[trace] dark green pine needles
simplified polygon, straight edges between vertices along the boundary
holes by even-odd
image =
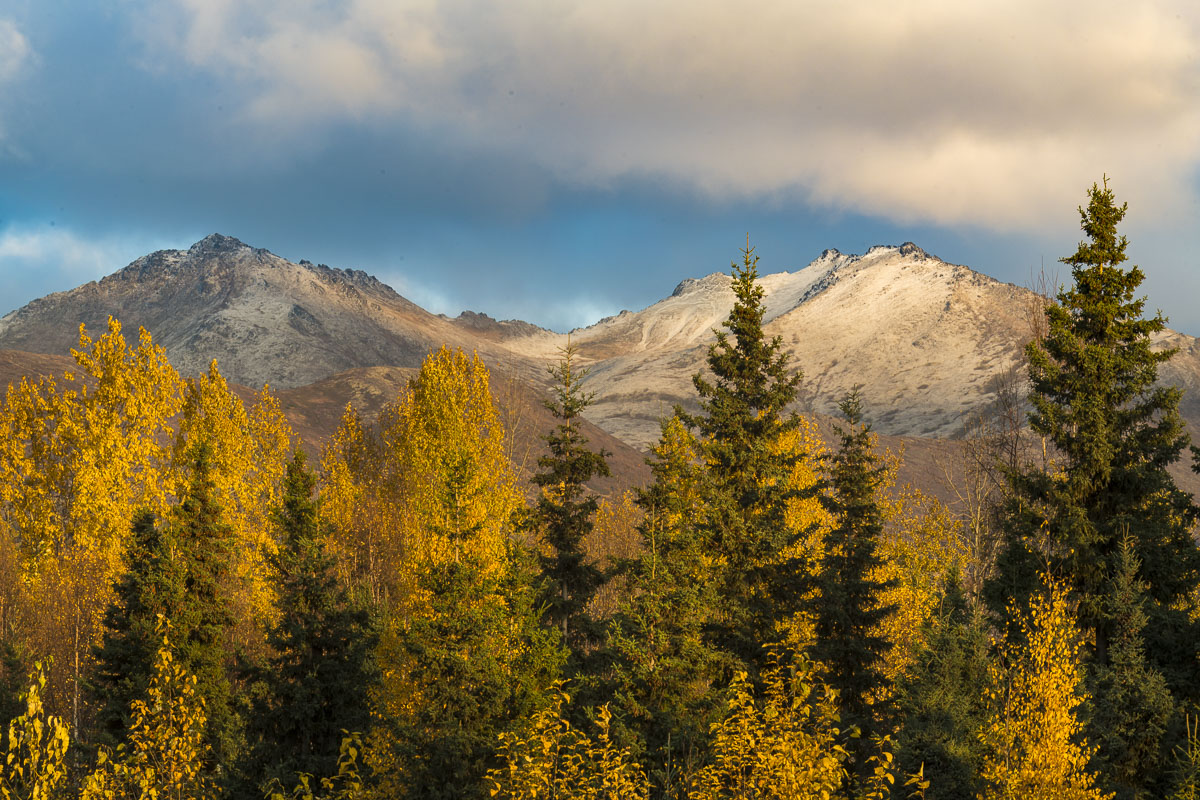
[[[193,451],[189,481],[180,501],[160,527],[148,513],[136,516],[127,563],[127,572],[117,587],[117,600],[107,613],[105,637],[97,655],[98,668],[93,693],[103,711],[101,720],[107,739],[123,739],[126,727],[129,701],[142,696],[148,684],[159,642],[154,634],[157,617],[162,614],[172,625],[172,638],[180,664],[197,678],[196,693],[205,700],[212,769],[235,760],[240,736],[240,719],[231,706],[231,689],[226,669],[229,658],[226,645],[232,621],[223,587],[229,567],[230,528],[223,523],[212,477],[211,449],[203,442]]]
[[[842,742],[855,755],[856,768],[861,772],[875,736],[890,733],[889,711],[878,698],[887,694],[882,666],[891,644],[880,634],[882,621],[895,610],[881,602],[882,595],[892,585],[873,577],[883,562],[878,550],[883,530],[883,514],[877,498],[884,470],[872,450],[870,428],[861,422],[861,400],[855,389],[840,404],[846,427],[838,427],[840,447],[827,461],[826,489],[821,500],[835,521],[825,540],[824,554],[817,580],[819,591],[813,656],[827,667],[829,685],[838,690],[843,722],[858,727],[860,737]]]
[[[779,635],[779,624],[789,620],[798,609],[803,587],[797,584],[798,567],[783,560],[782,554],[800,537],[785,524],[787,501],[796,495],[790,479],[798,456],[778,447],[781,436],[799,426],[798,417],[785,411],[795,399],[801,374],[790,370],[780,337],[768,339],[763,331],[764,289],[758,282],[757,257],[747,244],[741,265],[732,265],[733,308],[708,351],[707,363],[713,380],[698,374],[693,380],[700,398],[701,414],[683,417],[698,433],[709,480],[710,503],[706,522],[708,545],[724,564],[715,580],[719,616],[711,628],[713,644],[755,670],[766,659],[763,646]]]
[[[1116,230],[1127,206],[1117,206],[1107,184],[1090,189],[1088,207],[1079,209],[1087,240],[1062,262],[1071,265],[1074,282],[1047,308],[1048,334],[1028,346],[1033,431],[1045,437],[1051,449],[1049,469],[1031,468],[1011,474],[1006,538],[996,573],[987,590],[992,610],[1000,616],[1011,598],[1021,601],[1039,584],[1038,570],[1068,581],[1079,601],[1079,621],[1094,643],[1094,661],[1108,665],[1115,621],[1106,606],[1109,576],[1116,573],[1121,540],[1128,535],[1141,566],[1137,578],[1147,585],[1146,646],[1174,688],[1186,688],[1193,695],[1197,686],[1195,636],[1181,634],[1191,628],[1180,602],[1196,589],[1200,575],[1200,553],[1189,535],[1199,513],[1190,496],[1177,488],[1168,470],[1189,443],[1179,412],[1180,389],[1156,384],[1158,369],[1175,351],[1152,349],[1151,337],[1165,328],[1161,314],[1143,320],[1143,300],[1134,296],[1144,277],[1138,266],[1125,268],[1127,241]]]
[[[303,452],[298,449],[285,474],[281,506],[274,512],[272,522],[279,536],[279,551],[269,559],[281,614],[267,636],[269,653],[263,665],[247,670],[247,681],[256,686],[247,728],[249,753],[242,770],[248,784],[255,787],[275,777],[286,787],[293,786],[299,773],[323,777],[336,774],[339,748],[345,732],[366,732],[369,724],[368,693],[376,678],[373,655],[377,637],[366,606],[352,599],[336,578],[334,557],[327,551],[318,516],[318,504],[313,495],[315,479],[308,470]],[[246,790],[255,797],[262,792]]]
[[[597,502],[585,484],[594,477],[610,475],[604,452],[591,450],[581,428],[583,410],[590,404],[592,397],[581,389],[581,382],[588,372],[577,365],[578,348],[569,341],[559,363],[548,370],[555,381],[553,398],[545,405],[560,422],[546,438],[549,454],[538,460],[539,470],[531,480],[542,489],[530,520],[532,527],[552,552],[542,557],[543,572],[548,584],[548,620],[558,629],[572,659],[570,670],[575,670],[587,654],[593,650],[600,637],[596,624],[587,613],[588,604],[605,580],[605,574],[587,558],[583,542],[593,528]]]

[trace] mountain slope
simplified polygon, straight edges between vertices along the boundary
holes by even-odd
[[[454,320],[427,312],[365,273],[287,260],[215,233],[186,250],[153,252],[100,281],[42,298],[0,319],[0,348],[64,355],[76,342],[79,322],[98,332],[112,313],[131,331],[145,325],[183,374],[200,374],[215,357],[229,380],[254,387],[266,382],[283,390],[306,386],[347,370],[381,367],[416,368],[429,350],[443,344],[478,352],[498,378],[518,381],[542,393],[548,388],[546,370],[568,338],[523,322],[499,322],[467,311]],[[1021,352],[1041,307],[1034,293],[943,261],[910,243],[897,247],[876,246],[860,257],[829,250],[800,271],[763,274],[767,333],[780,336],[795,367],[803,371],[801,408],[832,415],[841,396],[861,384],[866,416],[883,435],[944,438],[959,435],[969,414],[993,402],[998,385],[1020,379]],[[720,273],[681,282],[672,295],[638,312],[625,312],[571,333],[591,371],[584,388],[596,394],[586,418],[625,443],[642,450],[658,439],[660,421],[677,404],[696,408],[692,376],[704,370],[706,350],[733,303],[729,277]],[[1183,411],[1190,421],[1200,421],[1200,345],[1194,337],[1167,331],[1159,343],[1181,351],[1162,371],[1162,380],[1186,388]]]
[[[507,354],[500,343],[508,335],[506,326],[473,314],[459,323],[428,313],[365,273],[302,262],[297,264],[224,235],[213,234],[184,251],[158,251],[141,258],[100,281],[42,298],[0,319],[0,348],[62,354],[77,343],[80,322],[93,331],[102,331],[109,315],[117,317],[129,332],[144,326],[165,349],[173,364],[185,375],[202,373],[211,359],[217,358],[225,375],[234,382],[257,386],[266,382],[284,388],[304,385],[349,368],[379,365],[417,367],[430,349],[445,344],[479,350],[504,363]],[[524,324],[512,326],[523,335],[537,334],[536,328]]]

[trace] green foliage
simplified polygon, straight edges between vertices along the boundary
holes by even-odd
[[[170,623],[160,616],[157,629],[161,640],[145,697],[131,703],[128,737],[114,752],[104,747],[100,751],[96,768],[83,782],[82,800],[152,800],[159,797],[174,800],[209,800],[219,794],[206,765],[207,756],[205,700],[198,694],[196,677],[177,661],[170,640]]]
[[[677,796],[682,789],[683,776],[702,761],[709,728],[720,711],[717,684],[726,661],[705,640],[702,632],[713,616],[711,560],[705,550],[701,526],[704,511],[703,474],[696,456],[696,442],[677,416],[663,423],[662,437],[649,462],[655,483],[640,493],[638,503],[645,513],[638,530],[642,541],[642,554],[620,567],[632,598],[621,608],[610,626],[605,653],[609,675],[609,694],[621,725],[632,730],[645,747],[645,761],[657,796]]]
[[[1187,494],[1178,489],[1167,470],[1189,442],[1178,411],[1180,390],[1155,384],[1159,368],[1174,352],[1152,349],[1152,337],[1165,327],[1161,314],[1143,320],[1143,300],[1134,298],[1144,274],[1136,267],[1125,268],[1127,241],[1116,232],[1127,206],[1118,206],[1107,184],[1091,187],[1088,206],[1079,210],[1087,239],[1064,262],[1072,266],[1073,284],[1059,292],[1058,302],[1047,307],[1048,332],[1043,340],[1029,344],[1031,427],[1052,446],[1048,469],[1028,469],[1009,475],[1012,499],[997,574],[986,588],[992,610],[1002,616],[1009,598],[1027,599],[1040,569],[1069,582],[1079,601],[1080,624],[1093,638],[1096,662],[1108,665],[1115,623],[1106,607],[1108,576],[1114,574],[1121,538],[1128,532],[1141,565],[1137,578],[1147,584],[1145,639],[1152,659],[1174,690],[1196,696],[1196,635],[1188,629],[1185,605],[1200,581],[1200,555],[1189,534],[1200,512]]]
[[[103,642],[96,652],[96,666],[89,689],[99,706],[97,738],[99,744],[113,747],[123,740],[131,722],[129,715],[132,702],[146,696],[160,640],[157,630],[158,618],[176,619],[185,600],[186,582],[186,566],[179,556],[172,529],[157,524],[152,512],[142,511],[135,516],[125,559],[126,571],[115,588],[116,596],[105,617]]]
[[[571,698],[559,690],[550,705],[533,715],[527,729],[517,732],[508,732],[500,736],[499,756],[501,764],[487,773],[487,786],[490,796],[496,800],[645,800],[649,791],[646,776],[629,751],[616,744],[611,734],[612,716],[607,706],[600,707],[596,716],[594,738],[571,724],[564,712]]]
[[[856,756],[855,773],[861,775],[866,762],[862,743],[890,731],[885,700],[890,688],[881,668],[891,643],[881,635],[881,624],[895,609],[882,603],[883,593],[893,586],[874,577],[882,563],[878,550],[883,530],[883,515],[876,498],[884,471],[873,451],[869,426],[861,423],[861,400],[854,390],[840,404],[847,426],[839,429],[840,449],[828,459],[827,491],[821,496],[836,523],[826,538],[825,551],[817,581],[819,589],[816,612],[817,641],[813,650],[814,657],[828,668],[828,683],[839,692],[845,720],[859,729],[863,737],[847,746]]]
[[[593,528],[597,502],[585,485],[593,477],[610,475],[604,452],[591,450],[581,429],[582,413],[593,397],[581,389],[581,382],[588,372],[577,365],[578,347],[568,342],[557,365],[549,369],[554,382],[554,397],[545,405],[560,422],[546,438],[550,453],[538,460],[539,470],[531,480],[541,489],[536,506],[530,515],[530,525],[551,551],[542,558],[543,570],[548,582],[548,620],[559,629],[576,668],[599,639],[599,631],[587,612],[588,604],[605,579],[604,573],[587,559],[583,541]]]
[[[979,735],[986,721],[985,694],[988,682],[989,643],[982,617],[968,606],[956,576],[952,576],[940,613],[928,624],[927,643],[916,659],[909,673],[897,686],[897,711],[902,724],[897,735],[897,757],[900,768],[907,773],[922,772],[931,785],[926,796],[931,800],[948,800],[976,796],[984,789],[980,779],[983,763],[983,748]]]
[[[374,651],[378,639],[366,609],[352,601],[337,579],[334,558],[326,551],[325,538],[318,523],[318,504],[312,495],[315,481],[307,466],[303,451],[297,450],[285,474],[281,507],[273,515],[273,525],[280,535],[279,551],[267,560],[273,573],[280,616],[267,635],[269,654],[263,664],[249,670],[246,679],[258,685],[246,726],[249,752],[241,771],[255,785],[292,778],[296,774],[331,775],[338,768],[339,752],[334,749],[344,731],[366,731],[369,724],[368,693],[376,681]]]
[[[110,741],[121,741],[133,720],[118,705],[144,695],[157,661],[157,620],[161,615],[170,621],[176,643],[176,656],[184,669],[196,679],[196,691],[205,702],[207,718],[206,738],[212,753],[211,769],[235,762],[241,723],[231,706],[231,690],[226,672],[228,632],[232,624],[224,582],[228,565],[229,534],[214,496],[208,447],[202,444],[195,450],[189,485],[184,489],[181,502],[160,525],[147,512],[138,515],[127,559],[128,570],[118,587],[118,599],[108,611],[104,642],[98,653],[99,667],[94,682],[96,696],[103,704],[102,724]]]
[[[736,302],[708,351],[707,362],[713,381],[698,374],[693,380],[700,398],[701,414],[683,418],[700,433],[700,447],[709,482],[706,516],[706,544],[717,560],[715,579],[718,616],[712,628],[714,644],[749,665],[758,665],[763,657],[759,642],[774,640],[800,608],[802,569],[784,554],[800,537],[784,522],[788,501],[796,496],[789,480],[798,458],[793,451],[774,447],[785,433],[798,428],[798,419],[784,411],[795,399],[800,375],[788,369],[788,356],[779,337],[767,340],[763,331],[764,290],[758,282],[757,257],[748,245],[741,265],[732,264],[732,286]]]
[[[531,601],[529,587],[499,582],[472,559],[432,564],[419,578],[419,588],[429,596],[429,608],[385,638],[386,662],[393,665],[407,695],[400,708],[384,709],[383,729],[376,736],[376,761],[391,773],[381,781],[380,796],[430,799],[482,797],[484,775],[495,764],[496,737],[546,703],[544,693],[556,678],[562,664],[555,631],[544,628]]]
[[[1170,796],[1170,800],[1200,800],[1200,723],[1188,717],[1184,719],[1186,734],[1182,743],[1175,748],[1174,790]]]
[[[1101,771],[1121,800],[1163,796],[1167,763],[1163,739],[1174,712],[1175,704],[1162,674],[1146,663],[1142,635],[1147,619],[1143,610],[1145,586],[1137,577],[1140,566],[1129,538],[1124,538],[1121,544],[1104,611],[1113,624],[1108,664],[1094,664],[1089,677],[1094,709],[1089,728],[1090,738],[1098,747]]]
[[[39,662],[34,668],[29,686],[22,698],[25,708],[25,712],[8,723],[4,761],[0,768],[0,800],[53,800],[64,795],[63,789],[67,774],[65,760],[69,742],[67,725],[56,716],[46,714],[42,698],[47,680]]]
[[[272,780],[268,786],[265,795],[266,800],[357,800],[363,795],[363,782],[360,776],[359,756],[362,751],[362,746],[359,734],[342,731],[343,735],[338,754],[335,774],[320,779],[316,791],[312,786],[313,774],[301,773],[297,775],[297,785],[287,794],[278,780]]]

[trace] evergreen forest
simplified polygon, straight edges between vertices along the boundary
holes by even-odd
[[[1125,211],[1105,182],[1088,190],[1068,282],[1042,305],[1015,411],[983,411],[968,427],[959,510],[896,482],[899,455],[881,450],[862,394],[848,393],[832,441],[795,410],[805,379],[778,338],[767,337],[757,257],[749,243],[731,272],[735,300],[694,380],[696,405],[664,419],[645,488],[603,497],[588,486],[610,468],[580,423],[591,401],[582,355],[570,343],[548,369],[554,423],[529,481],[521,478],[485,366],[476,355],[440,348],[374,421],[347,406],[336,433],[317,456],[307,456],[268,387],[247,402],[228,386],[215,361],[205,376],[183,379],[145,330],[130,338],[114,318],[98,339],[81,327],[73,371],[9,386],[0,414],[0,799],[211,798],[290,800],[625,800],[972,798],[1083,800],[1200,797],[1200,506],[1170,478],[1168,466],[1200,457],[1180,419],[1180,391],[1156,382],[1172,351],[1150,346],[1166,320],[1146,315],[1119,226]]]

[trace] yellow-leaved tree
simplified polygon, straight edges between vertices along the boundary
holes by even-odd
[[[205,742],[206,714],[204,700],[195,693],[196,678],[176,661],[171,643],[169,622],[160,617],[157,630],[162,637],[146,697],[131,703],[128,742],[119,746],[115,752],[101,749],[95,770],[86,777],[82,789],[82,800],[113,800],[117,798],[168,798],[172,800],[211,800],[217,796],[217,790],[205,768],[208,748]]]
[[[94,341],[81,325],[79,347],[71,352],[79,368],[65,373],[60,381],[47,378],[9,388],[0,415],[0,526],[20,552],[22,570],[16,633],[32,651],[53,656],[55,667],[51,673],[46,697],[51,707],[70,717],[77,736],[86,711],[81,687],[91,665],[93,647],[99,640],[101,618],[110,600],[134,512],[140,508],[164,511],[171,487],[165,477],[169,463],[174,419],[182,406],[182,381],[150,334],[141,329],[136,348],[126,344],[118,321],[110,317],[106,334]]]
[[[1011,639],[999,644],[1001,659],[990,669],[992,685],[989,694],[990,722],[981,734],[986,750],[983,777],[990,788],[986,798],[1008,800],[1105,800],[1114,796],[1097,788],[1095,776],[1087,769],[1095,749],[1086,743],[1078,710],[1087,701],[1080,658],[1081,639],[1065,584],[1046,578],[1045,592],[1033,597],[1028,614],[1010,607],[1010,615],[1016,622]]]
[[[748,800],[767,797],[783,800],[830,800],[844,797],[843,788],[850,755],[838,741],[843,738],[836,692],[819,681],[819,667],[799,652],[782,657],[772,652],[762,678],[761,696],[744,673],[738,673],[730,687],[730,698],[725,719],[714,725],[710,762],[691,777],[688,800]],[[869,760],[869,775],[857,788],[856,798],[863,800],[883,800],[890,797],[896,775],[889,741],[883,740]]]
[[[0,766],[0,800],[49,800],[59,796],[67,775],[65,759],[69,743],[67,727],[57,716],[47,714],[41,697],[47,682],[40,662],[35,667],[30,684],[23,697],[25,712],[8,723],[5,754]]]
[[[788,478],[794,493],[787,501],[784,520],[789,529],[798,536],[797,541],[781,555],[791,560],[811,579],[816,579],[824,552],[825,538],[835,521],[821,502],[818,493],[822,480],[818,466],[828,451],[815,422],[810,417],[801,417],[796,427],[785,432],[771,444],[776,453],[790,453],[795,460]],[[815,588],[810,588],[802,606],[805,610],[797,613],[785,629],[775,633],[793,648],[802,648],[813,642],[815,635],[815,620],[811,612],[817,601]],[[815,587],[815,580],[809,580],[810,587]]]
[[[232,391],[213,360],[206,375],[187,381],[183,408],[173,450],[173,468],[177,486],[187,479],[194,447],[201,442],[207,442],[211,456],[211,474],[219,507],[234,539],[228,591],[236,624],[235,635],[239,643],[254,652],[263,640],[261,632],[275,615],[273,594],[267,575],[266,560],[278,550],[268,522],[269,510],[279,502],[279,488],[292,452],[294,435],[276,399],[265,385],[248,410],[239,394]]]
[[[444,347],[430,354],[397,402],[386,409],[381,420],[385,446],[401,481],[402,500],[399,521],[412,564],[461,559],[463,547],[470,547],[487,565],[503,565],[513,512],[524,502],[505,450],[505,434],[490,391],[488,369],[477,356]]]
[[[571,700],[566,693],[558,691],[552,704],[535,714],[526,732],[505,732],[500,738],[501,766],[490,771],[485,783],[494,800],[644,800],[649,797],[649,783],[644,772],[628,750],[616,744],[611,734],[612,715],[606,705],[596,712],[595,738],[571,725],[563,710]]]
[[[909,487],[884,502],[888,519],[878,550],[884,562],[877,571],[876,579],[891,586],[882,593],[881,602],[896,609],[882,621],[880,633],[891,645],[883,659],[882,672],[892,686],[904,676],[925,645],[930,622],[944,596],[949,576],[959,570],[963,562],[963,550],[961,546],[961,522],[938,500]]]
[[[346,584],[363,584],[374,604],[382,604],[389,598],[393,577],[399,573],[403,556],[402,541],[393,524],[398,515],[397,506],[400,496],[397,486],[398,478],[390,467],[381,438],[373,426],[368,425],[354,407],[348,403],[334,436],[323,451],[321,461],[322,482],[320,514],[330,537],[330,549],[337,553],[339,569]]]
[[[397,796],[406,784],[428,785],[430,793],[453,797],[477,789],[493,756],[496,735],[535,705],[558,667],[549,632],[539,625],[528,574],[529,559],[515,539],[514,515],[524,502],[505,454],[504,435],[489,389],[487,369],[478,358],[444,348],[430,355],[404,393],[382,418],[385,470],[396,476],[383,479],[399,488],[390,535],[400,541],[387,547],[402,554],[387,588],[387,614],[377,655],[383,680],[372,698],[376,720],[367,743],[367,762],[383,777],[377,790],[379,797]],[[445,676],[453,674],[462,686],[449,684]]]

